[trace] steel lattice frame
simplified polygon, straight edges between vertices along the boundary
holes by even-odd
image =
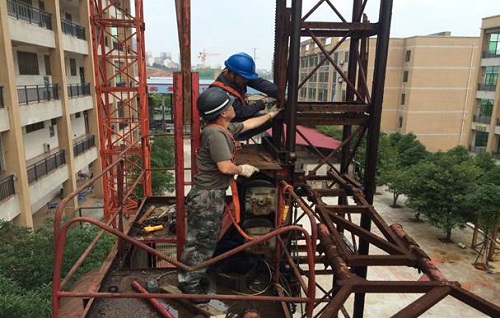
[[[90,0],[90,16],[92,28],[92,37],[99,127],[100,147],[100,154],[103,171],[110,166],[118,157],[121,152],[125,151],[124,162],[124,174],[122,180],[116,168],[109,171],[103,178],[104,213],[107,221],[120,204],[118,190],[118,183],[124,182],[123,193],[125,197],[123,204],[123,213],[132,214],[137,212],[138,205],[136,191],[138,185],[142,185],[142,196],[151,196],[149,125],[147,99],[143,5],[142,0],[136,0],[131,2],[126,0]]]

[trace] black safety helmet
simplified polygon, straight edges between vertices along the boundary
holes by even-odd
[[[230,95],[225,91],[217,87],[210,87],[201,94],[200,95],[197,101],[197,107],[200,115],[205,121],[209,122],[217,119],[220,114],[232,105],[235,99],[234,97]]]

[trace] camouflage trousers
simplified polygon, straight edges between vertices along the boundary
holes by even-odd
[[[193,266],[201,263],[211,258],[215,250],[220,230],[221,221],[225,206],[225,200],[226,190],[202,190],[193,186],[187,196],[185,208],[187,219],[187,231],[183,251],[181,258],[181,262],[189,266]],[[206,270],[207,269],[204,268],[190,272],[178,270],[178,282],[186,285],[195,286],[200,283],[200,279],[205,276]]]

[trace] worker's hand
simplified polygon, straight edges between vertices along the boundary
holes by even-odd
[[[266,97],[260,100],[266,105],[275,104],[277,101],[277,99],[272,97]]]
[[[278,108],[275,104],[273,107],[268,110],[268,114],[270,115],[271,119],[273,118],[283,110],[282,108]]]
[[[247,164],[242,164],[244,165],[240,165],[242,171],[240,175],[241,175],[248,178],[252,176],[255,172],[259,172],[259,170],[257,167]]]

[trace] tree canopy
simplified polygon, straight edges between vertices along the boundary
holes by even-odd
[[[441,229],[446,232],[446,238],[450,239],[452,230],[457,227],[463,228],[469,220],[473,218],[472,214],[467,208],[467,201],[466,196],[483,172],[482,168],[476,165],[472,158],[464,147],[458,146],[446,152],[438,152],[431,155],[428,160],[422,160],[411,168],[411,179],[409,183],[407,191],[408,199],[407,203],[409,207],[413,208],[427,217],[431,225]]]

